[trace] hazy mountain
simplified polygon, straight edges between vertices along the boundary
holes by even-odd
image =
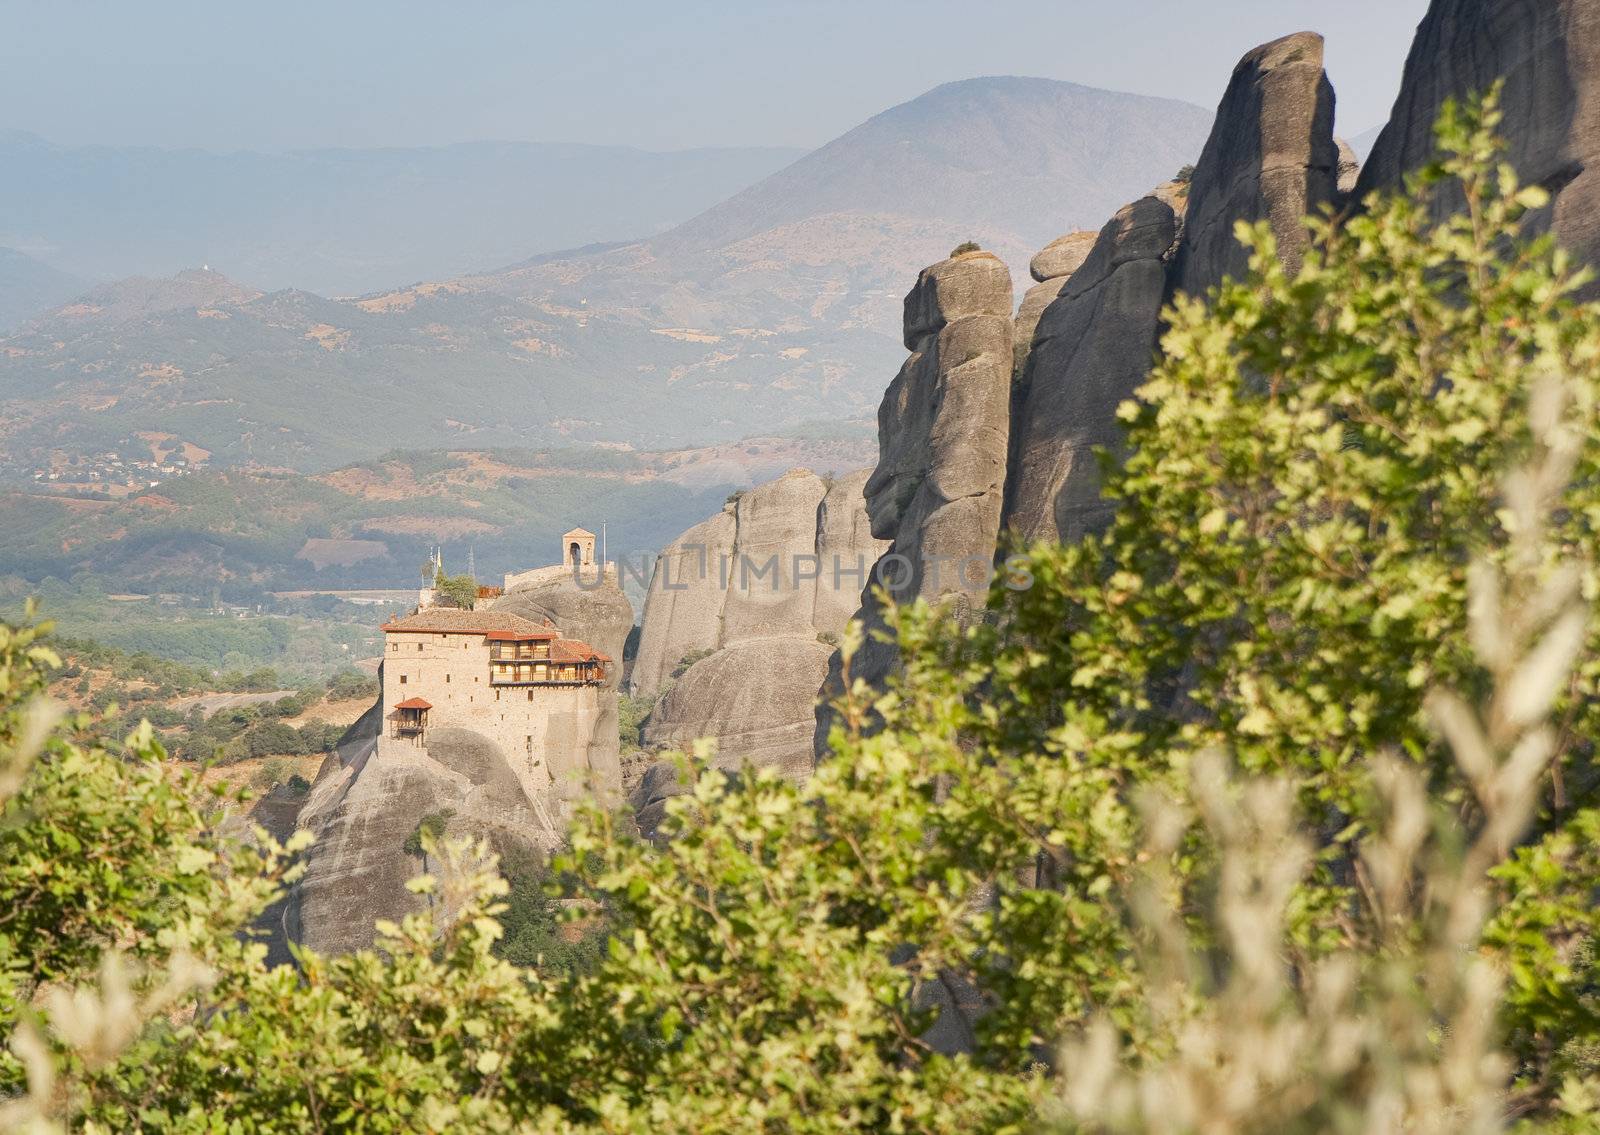
[[[1121,205],[1163,181],[1196,156],[1210,125],[1211,113],[1188,104],[1034,78],[992,77],[949,83],[876,116],[787,167],[655,239],[594,254],[512,267],[484,285],[534,302],[641,313],[661,323],[715,327],[752,325],[769,329],[866,327],[898,341],[901,297],[918,270],[968,238],[1003,256],[1023,280],[1028,257],[1047,241],[1075,228],[1097,228]],[[869,386],[873,402],[884,378],[880,373]]]
[[[917,270],[972,238],[1011,262],[1021,291],[1029,253],[1064,230],[1095,225],[1199,155],[1210,113],[1185,104],[1036,79],[997,78],[949,84],[887,112],[701,215],[651,240],[544,255],[502,270],[340,301],[296,291],[161,306],[196,277],[122,285],[145,299],[75,304],[0,343],[0,465],[41,469],[65,454],[112,446],[138,431],[166,433],[209,452],[213,461],[320,470],[399,447],[625,443],[644,448],[671,448],[784,431],[802,422],[869,418],[900,360],[901,301]],[[117,314],[143,302],[150,314],[131,322]]]
[[[675,229],[654,243],[663,248],[703,248],[727,245],[810,217],[845,212],[932,218],[1009,233],[1033,249],[1073,227],[1097,227],[1132,195],[1166,179],[1194,156],[1210,125],[1212,113],[1193,105],[1039,78],[985,77],[944,84],[911,101],[888,110]]]
[[[429,148],[335,149],[278,153],[60,146],[26,133],[0,131],[0,244],[19,247],[84,277],[102,278],[139,273],[161,275],[202,263],[270,288],[293,286],[343,295],[475,270],[514,256],[660,231],[792,161],[802,151],[782,148],[702,149],[657,154],[624,147],[521,143],[478,143]]]
[[[1365,163],[1373,148],[1383,128],[1383,124],[1379,124],[1348,139],[1349,143],[1361,162]]]
[[[35,316],[53,308],[84,289],[84,281],[14,249],[0,247],[0,332],[10,329]]]

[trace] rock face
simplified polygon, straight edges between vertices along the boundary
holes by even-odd
[[[1268,219],[1278,240],[1280,256],[1292,272],[1298,266],[1306,241],[1301,219],[1336,198],[1340,156],[1333,138],[1334,95],[1323,69],[1323,37],[1305,31],[1265,44],[1246,54],[1235,69],[1219,107],[1213,129],[1194,170],[1176,281],[1180,290],[1198,295],[1227,275],[1238,277],[1247,269],[1247,256],[1233,232],[1236,221]]]
[[[1392,112],[1362,170],[1356,192],[1360,198],[1374,190],[1400,188],[1404,174],[1425,164],[1435,151],[1432,128],[1444,100],[1482,91],[1504,76],[1503,121],[1497,132],[1509,142],[1508,157],[1524,183],[1540,184],[1553,194],[1550,207],[1532,220],[1535,229],[1553,227],[1561,244],[1590,264],[1600,264],[1600,8],[1588,0],[1434,0],[1420,25],[1406,63],[1401,88]],[[1459,193],[1447,192],[1437,200],[1441,213],[1460,206]],[[1589,295],[1600,294],[1600,285],[1590,284]]]
[[[687,751],[696,739],[707,736],[717,741],[719,766],[736,767],[742,764],[776,768],[792,779],[803,780],[810,772],[814,699],[825,675],[832,648],[812,635],[808,638],[797,635],[739,642],[722,649],[690,667],[662,699],[645,729],[645,740],[655,746]]]
[[[732,560],[737,523],[733,508],[729,508],[688,530],[659,554],[646,601],[638,649],[631,674],[631,686],[635,693],[653,694],[659,690],[681,658],[694,652],[716,648],[720,641],[722,612],[727,588],[718,566]]]
[[[487,837],[500,846],[515,845],[547,851],[559,845],[564,828],[547,810],[530,801],[499,748],[470,730],[449,727],[431,732],[426,750],[381,744],[382,702],[360,720],[323,765],[298,822],[315,833],[316,841],[306,855],[306,873],[290,894],[284,915],[285,936],[324,953],[343,953],[370,945],[376,918],[398,919],[423,904],[404,887],[409,878],[438,866],[404,850],[409,838],[427,815],[447,820],[447,832]]]
[[[1044,312],[1056,299],[1069,281],[1070,276],[1061,276],[1034,284],[1029,288],[1019,306],[1014,320],[1013,337],[1013,375],[1018,378],[1024,373],[1038,324]]]
[[[1030,261],[1030,274],[1035,281],[1042,283],[1056,278],[1069,276],[1080,267],[1092,249],[1097,234],[1091,230],[1078,230],[1057,238],[1038,252]]]
[[[1169,185],[1123,208],[1100,232],[1087,256],[1050,298],[1047,282],[1030,292],[1017,319],[1019,340],[1032,321],[1030,343],[1017,346],[1018,380],[1014,394],[1004,527],[1024,540],[1074,540],[1107,521],[1111,506],[1101,498],[1096,446],[1116,451],[1124,436],[1115,410],[1144,383],[1155,357],[1161,332],[1160,312],[1178,288],[1195,294],[1247,268],[1247,256],[1233,234],[1237,221],[1269,220],[1287,262],[1297,264],[1305,245],[1301,217],[1338,198],[1341,153],[1332,136],[1333,94],[1322,68],[1322,37],[1300,32],[1247,52],[1235,69],[1185,196]],[[1047,264],[1058,256],[1065,237],[1043,250],[1035,262]]]
[[[836,637],[855,610],[863,579],[885,546],[872,535],[863,498],[866,470],[827,480],[807,470],[798,469],[740,495],[718,515],[689,530],[660,554],[649,592],[630,686],[637,695],[661,695],[644,728],[644,741],[651,747],[687,750],[697,738],[715,739],[721,766],[733,768],[747,762],[800,778],[810,773],[813,702]],[[647,835],[659,819],[660,803],[678,787],[670,764],[649,767],[631,797]],[[693,663],[675,676],[685,658]]]
[[[911,353],[887,391],[878,411],[880,460],[864,489],[872,536],[891,542],[863,593],[857,617],[869,629],[883,624],[871,587],[881,583],[896,601],[951,601],[958,616],[983,603],[999,527],[1006,468],[1013,352],[1012,291],[1008,269],[997,258],[982,252],[956,256],[925,268],[904,301],[904,343]],[[852,675],[880,685],[898,665],[897,648],[868,638],[853,660]],[[825,701],[842,686],[840,660],[834,653],[822,695]],[[816,746],[822,748],[830,714],[819,708]]]
[[[1098,235],[1091,231],[1077,231],[1057,238],[1034,256],[1030,264],[1030,273],[1037,283],[1026,292],[1015,317],[1013,332],[1013,376],[1020,376],[1024,370],[1036,327],[1044,311],[1058,296],[1070,277],[1082,264],[1092,249]]]
[[[1026,540],[1074,540],[1108,516],[1108,506],[1099,496],[1100,478],[1092,447],[1120,445],[1121,430],[1114,411],[1147,377],[1158,342],[1161,309],[1169,294],[1168,260],[1178,228],[1173,208],[1161,199],[1150,195],[1124,208],[1104,227],[1087,259],[1042,314],[1015,395],[1010,467],[1005,510],[1005,528]]]
[[[1355,191],[1358,182],[1361,165],[1360,159],[1351,144],[1343,139],[1336,139],[1338,153],[1337,192],[1341,200],[1348,200]]]
[[[893,542],[889,552],[906,562],[887,582],[896,599],[935,598],[958,591],[975,597],[983,588],[962,584],[954,567],[962,558],[991,555],[998,526],[1008,438],[1012,335],[1010,275],[1003,262],[985,253],[968,253],[925,268],[904,303],[904,342],[911,354],[888,389],[879,410],[880,461],[864,488],[872,535]],[[952,557],[952,565],[941,571],[933,557]]]

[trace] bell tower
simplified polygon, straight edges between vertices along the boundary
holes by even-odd
[[[570,568],[588,568],[595,564],[595,549],[596,537],[594,533],[582,528],[576,528],[565,533],[561,538],[562,553],[560,563]]]

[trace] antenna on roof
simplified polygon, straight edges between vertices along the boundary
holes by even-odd
[[[467,575],[476,581],[475,556],[475,544],[469,546]]]

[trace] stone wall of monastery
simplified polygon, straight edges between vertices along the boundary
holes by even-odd
[[[401,744],[426,748],[426,738],[394,736],[395,704],[419,696],[433,705],[427,716],[427,733],[452,726],[470,730],[497,746],[531,800],[542,799],[554,813],[564,811],[557,800],[574,797],[586,774],[588,745],[602,712],[602,689],[599,685],[500,687],[490,685],[491,656],[488,643],[480,634],[388,633],[383,672],[383,748]]]

